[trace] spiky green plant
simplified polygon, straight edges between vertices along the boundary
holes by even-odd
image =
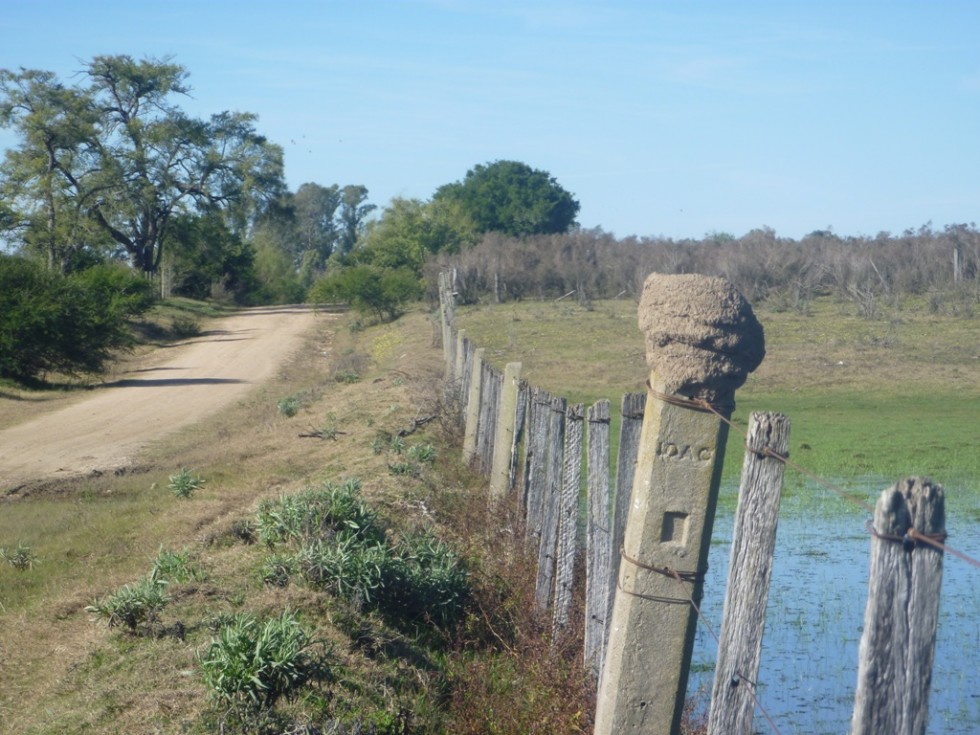
[[[39,558],[35,553],[30,546],[18,542],[17,546],[12,550],[5,548],[0,548],[0,558],[15,569],[19,571],[26,571],[33,568],[34,565],[39,562]]]
[[[204,479],[195,475],[186,468],[183,467],[174,474],[168,477],[169,482],[168,487],[173,494],[179,498],[189,498],[195,492],[203,487],[205,483]]]
[[[197,657],[204,683],[215,701],[235,708],[248,709],[270,708],[282,697],[290,697],[307,682],[325,677],[328,673],[326,655],[315,652],[317,642],[292,612],[287,610],[277,616],[261,622],[250,614],[242,613],[220,628],[218,635]]]
[[[170,599],[164,593],[167,582],[149,575],[134,583],[122,587],[85,608],[86,612],[93,614],[110,628],[124,626],[132,633],[136,633],[141,627],[153,625],[158,619],[159,613]]]

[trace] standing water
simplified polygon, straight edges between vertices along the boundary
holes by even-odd
[[[788,499],[780,515],[757,692],[757,697],[783,735],[840,735],[849,731],[857,678],[858,654],[867,596],[870,544],[864,515],[853,513],[813,514],[796,511]],[[979,735],[980,723],[980,570],[948,554],[944,562],[939,624],[929,705],[929,732],[950,735]],[[733,510],[720,507],[715,525],[701,610],[715,631],[720,627],[732,536]],[[705,702],[710,696],[717,645],[703,625],[698,626],[688,694]],[[974,558],[980,557],[980,537],[965,519],[959,523],[947,500],[947,525],[950,546]],[[755,733],[765,734],[773,731],[759,710],[755,713]]]

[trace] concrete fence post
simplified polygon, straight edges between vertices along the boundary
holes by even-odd
[[[651,275],[645,282],[639,310],[640,328],[645,332],[650,375],[637,462],[604,666],[598,693],[595,735],[669,735],[678,731],[685,698],[697,616],[694,606],[700,602],[728,427],[724,420],[733,411],[734,391],[760,363],[765,352],[762,329],[744,298],[724,279],[692,275]]]

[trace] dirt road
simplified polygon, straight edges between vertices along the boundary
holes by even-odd
[[[199,337],[163,349],[148,361],[151,366],[123,374],[93,391],[91,397],[0,431],[0,497],[26,484],[129,466],[143,449],[155,440],[205,418],[269,378],[298,347],[314,323],[314,313],[306,307],[268,307],[251,309],[215,322]]]

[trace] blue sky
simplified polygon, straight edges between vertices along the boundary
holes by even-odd
[[[980,3],[839,0],[760,2],[677,0],[359,0],[254,2],[247,0],[99,1],[0,0],[0,67],[47,69],[67,79],[94,55],[172,56],[189,70],[193,96],[182,107],[199,117],[228,109],[257,113],[259,131],[284,147],[289,188],[308,182],[367,185],[372,202],[383,206],[396,196],[428,199],[441,184],[460,180],[474,164],[510,158],[549,172],[582,203],[579,223],[623,235],[698,237],[714,231],[738,235],[765,225],[790,238],[828,227],[845,236],[980,220]],[[16,141],[0,130],[0,148]]]

